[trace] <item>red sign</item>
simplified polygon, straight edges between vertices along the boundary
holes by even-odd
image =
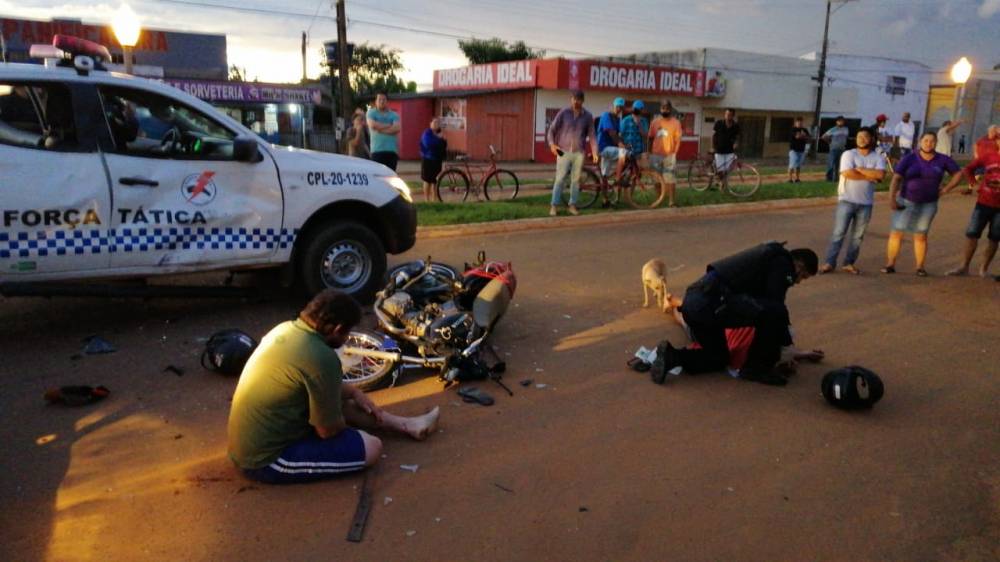
[[[653,66],[573,60],[569,61],[567,82],[569,89],[600,90],[624,92],[646,92],[684,96],[702,97],[705,93],[705,75],[704,71]]]
[[[502,89],[513,89],[534,87],[537,83],[539,60],[522,60],[515,61],[475,65],[452,69],[434,70],[433,91],[457,90]]]
[[[119,46],[111,27],[90,25],[69,21],[36,21],[2,18],[0,22],[0,28],[10,48],[21,48],[25,50],[34,44],[51,44],[54,35],[59,34],[82,38],[107,46]],[[134,50],[164,52],[168,50],[166,32],[143,29]]]

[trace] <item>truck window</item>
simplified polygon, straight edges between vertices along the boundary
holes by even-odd
[[[52,83],[35,84],[11,82],[0,82],[0,144],[56,151],[75,151],[78,146],[70,93],[65,85]]]
[[[187,160],[232,160],[235,134],[201,112],[170,98],[141,90],[111,87],[102,87],[101,92],[103,108],[115,147],[116,152],[135,156]]]

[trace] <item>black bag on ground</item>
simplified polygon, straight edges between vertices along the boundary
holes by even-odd
[[[230,329],[217,332],[211,335],[207,342],[201,358],[201,363],[204,368],[227,375],[239,375],[250,356],[257,346],[257,341],[241,330],[235,329]]]

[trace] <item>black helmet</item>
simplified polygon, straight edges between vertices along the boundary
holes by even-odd
[[[207,369],[228,375],[239,375],[250,356],[257,346],[257,342],[249,335],[238,329],[218,331],[207,340],[205,349],[201,357],[201,365]]]
[[[874,372],[859,366],[849,366],[828,372],[824,377],[821,384],[822,394],[829,403],[841,409],[851,410],[871,408],[884,395],[884,386],[882,381]]]

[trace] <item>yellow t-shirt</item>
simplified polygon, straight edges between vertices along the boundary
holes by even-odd
[[[326,427],[342,420],[341,401],[342,368],[337,354],[318,333],[298,318],[278,325],[265,336],[244,367],[234,394],[228,424],[228,450],[230,458],[242,469],[262,468],[274,461],[285,447],[311,434],[315,426]]]
[[[651,139],[651,153],[661,155],[674,155],[679,151],[681,142],[682,132],[682,127],[680,121],[674,117],[668,118],[659,117],[650,128],[649,135]]]

